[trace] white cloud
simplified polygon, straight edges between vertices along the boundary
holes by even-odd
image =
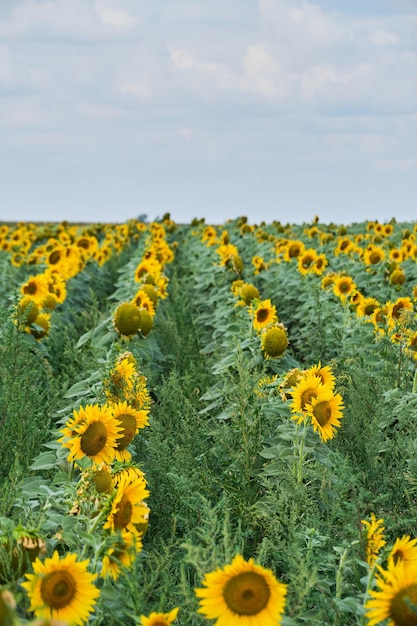
[[[394,32],[383,29],[379,29],[371,32],[369,36],[369,40],[374,44],[378,46],[396,45],[399,41],[398,35]]]
[[[417,158],[396,158],[394,159],[381,159],[376,162],[376,168],[383,171],[387,171],[408,172],[417,169]]]
[[[102,2],[96,1],[95,6],[99,19],[103,24],[120,29],[131,28],[135,26],[139,23],[139,19],[126,11],[116,10],[103,5]]]
[[[23,0],[11,11],[8,18],[0,22],[0,36],[8,38],[20,38],[28,36],[57,38],[62,37],[70,37],[78,39],[100,39],[108,37],[114,37],[116,33],[122,33],[138,25],[140,21],[136,16],[120,8],[120,4],[114,8],[98,0],[92,3],[81,0]]]

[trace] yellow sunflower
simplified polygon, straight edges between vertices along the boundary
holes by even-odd
[[[144,289],[140,288],[137,292],[134,297],[132,301],[139,309],[143,309],[148,311],[152,316],[155,314],[155,306],[152,300],[147,294]]]
[[[340,420],[343,416],[343,400],[341,394],[335,394],[330,386],[324,386],[318,391],[317,396],[312,396],[310,402],[306,405],[305,410],[311,417],[313,428],[320,436],[323,442],[330,440],[336,435],[336,428],[340,427]]]
[[[415,626],[417,623],[417,562],[407,563],[401,560],[397,564],[390,567],[386,571],[382,570],[382,576],[377,576],[376,579],[378,590],[370,590],[369,593],[372,598],[366,602],[365,607],[367,610],[368,626],[375,626],[389,620],[386,626]]]
[[[108,529],[112,532],[127,531],[132,533],[139,534],[136,525],[144,523],[149,512],[148,508],[142,501],[150,494],[146,487],[146,483],[144,479],[138,478],[131,481],[126,476],[122,476],[119,482],[115,493],[111,502],[111,509],[103,528]]]
[[[367,250],[365,250],[363,257],[364,263],[369,266],[371,265],[375,265],[379,263],[385,259],[385,251],[380,246],[370,245]]]
[[[284,260],[288,262],[295,258],[298,258],[305,251],[305,247],[304,243],[298,240],[292,240],[294,241],[289,241],[284,249]]]
[[[130,568],[134,562],[137,555],[142,549],[142,542],[140,537],[129,532],[124,531],[119,534],[114,536],[114,545],[108,549],[106,554],[103,558],[102,563],[101,577],[116,580],[124,569]]]
[[[317,256],[311,268],[311,271],[317,275],[320,276],[323,274],[328,264],[328,260],[325,254],[323,253]]]
[[[395,324],[395,321],[401,319],[399,318],[403,315],[408,311],[413,311],[413,303],[410,297],[399,297],[394,303],[388,302],[387,304],[389,321]]]
[[[240,555],[236,555],[230,564],[205,575],[203,582],[204,587],[195,589],[195,593],[199,599],[200,605],[199,612],[209,619],[216,619],[214,626],[279,626],[284,611],[287,586],[276,579],[272,571],[256,564],[252,558],[247,561]]]
[[[41,304],[43,300],[48,294],[48,284],[46,276],[43,274],[39,274],[30,278],[23,284],[21,288],[21,292],[24,296],[28,296],[32,298],[36,303]]]
[[[68,554],[61,559],[55,550],[52,558],[47,558],[44,562],[37,558],[33,565],[34,573],[25,575],[28,580],[22,583],[22,587],[27,591],[30,601],[30,610],[34,612],[36,616],[45,619],[52,619],[61,620],[72,625],[81,626],[87,622],[90,615],[94,609],[95,602],[99,595],[99,590],[92,584],[96,576],[86,571],[90,560],[77,561],[77,554]]]
[[[80,407],[79,411],[73,410],[73,417],[66,423],[66,427],[60,431],[64,435],[57,441],[62,442],[62,445],[70,450],[68,457],[69,461],[77,460],[86,456],[96,463],[111,463],[114,459],[116,446],[122,430],[120,423],[112,414],[107,406],[91,405],[87,405],[84,407]]]
[[[312,398],[315,398],[323,388],[322,378],[315,374],[304,374],[291,391],[292,391],[292,397],[291,410],[293,414],[297,414],[293,417],[299,422],[303,420],[307,412],[307,405],[311,403]]]
[[[358,317],[371,317],[373,313],[380,305],[377,299],[373,297],[364,297],[357,306],[356,313]]]
[[[306,275],[313,271],[314,264],[316,261],[318,256],[316,250],[313,248],[305,250],[298,258],[297,265],[299,271],[302,275]]]
[[[316,365],[314,365],[309,368],[305,372],[306,375],[309,374],[320,377],[323,384],[328,386],[333,390],[335,383],[335,377],[332,371],[330,366],[322,366],[320,362]]]
[[[263,301],[255,300],[251,306],[250,311],[253,318],[253,327],[259,331],[273,323],[279,320],[278,318],[275,305],[272,305],[270,298]]]
[[[365,551],[367,563],[372,567],[376,560],[382,548],[386,543],[384,536],[385,526],[383,518],[377,519],[374,513],[370,513],[371,521],[365,520],[360,520],[365,529]]]
[[[333,290],[334,294],[340,298],[344,302],[349,294],[356,289],[356,285],[351,277],[346,275],[343,275],[336,278],[333,285]]]
[[[389,553],[388,558],[388,566],[395,565],[400,561],[404,561],[406,563],[417,562],[417,538],[411,539],[409,535],[403,535],[401,538],[397,538]]]
[[[140,626],[168,626],[176,619],[179,609],[176,607],[168,613],[162,613],[152,612],[148,617],[143,615],[140,618]]]
[[[49,333],[50,327],[50,314],[46,313],[39,313],[36,317],[31,326],[29,331],[38,341],[44,337]]]
[[[144,427],[149,424],[148,419],[148,410],[138,410],[132,407],[125,401],[113,405],[109,405],[109,410],[118,423],[119,429],[119,434],[115,450],[115,459],[122,462],[131,460],[131,455],[127,448],[133,440],[139,429]]]

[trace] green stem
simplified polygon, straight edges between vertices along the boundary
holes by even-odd
[[[297,438],[296,442],[298,445],[297,456],[294,462],[294,466],[293,473],[296,479],[297,485],[301,483],[303,479],[303,465],[305,457],[304,447],[307,430],[307,426],[305,420],[302,425],[298,424],[296,430]]]

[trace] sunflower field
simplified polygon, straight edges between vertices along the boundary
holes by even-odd
[[[343,226],[314,221],[300,225],[275,222],[250,225],[245,216],[216,226],[197,218],[189,224],[176,224],[168,214],[151,223],[133,219],[121,224],[11,223],[0,225],[0,626],[99,626],[277,626],[376,626],[416,626],[417,614],[417,224],[371,221]]]

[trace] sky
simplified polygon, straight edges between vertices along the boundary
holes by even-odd
[[[141,216],[153,221],[168,212],[177,223],[187,223],[196,217],[216,224],[245,215],[250,223],[278,221],[285,223],[311,222],[317,214],[321,222],[351,223],[366,220],[417,221],[417,0],[140,0],[0,0],[0,221],[30,221],[121,222]]]

